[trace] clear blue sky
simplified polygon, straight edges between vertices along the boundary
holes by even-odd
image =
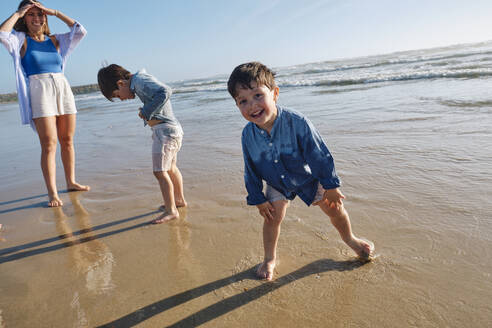
[[[237,64],[253,60],[259,60],[270,66],[277,67],[333,59],[363,56],[398,51],[492,40],[492,0],[279,0],[250,0],[246,1],[226,0],[87,0],[83,1],[67,0],[44,0],[44,5],[49,8],[57,9],[78,20],[86,27],[89,33],[68,61],[66,74],[72,85],[95,83],[97,72],[103,61],[118,63],[132,71],[145,67],[152,74],[164,81],[170,82],[183,79],[198,78],[230,73]],[[0,47],[0,93],[15,91],[15,81],[12,61],[6,50]],[[19,1],[0,0],[1,22],[16,10]],[[65,32],[67,28],[55,18],[50,17],[51,32]]]

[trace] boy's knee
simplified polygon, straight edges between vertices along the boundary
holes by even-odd
[[[162,179],[166,177],[166,175],[168,175],[166,171],[153,171],[154,176],[158,179]]]

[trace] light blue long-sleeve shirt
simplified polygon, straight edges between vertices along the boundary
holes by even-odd
[[[156,119],[163,122],[159,124],[166,124],[166,129],[165,134],[171,136],[182,136],[183,134],[182,128],[179,122],[174,116],[170,99],[172,93],[172,89],[142,69],[133,75],[131,79],[130,86],[131,91],[135,93],[143,103],[144,105],[141,112],[146,121],[152,119]]]
[[[297,194],[308,206],[313,202],[319,183],[326,189],[331,189],[339,187],[341,183],[336,173],[333,159],[319,133],[309,120],[300,113],[277,106],[278,113],[270,134],[250,121],[243,130],[242,137],[242,144],[245,168],[244,177],[246,188],[248,193],[247,200],[248,205],[258,205],[267,201],[263,191],[263,180],[269,185],[281,192],[288,199],[294,199]]]

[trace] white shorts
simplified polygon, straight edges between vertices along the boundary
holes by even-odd
[[[33,119],[42,117],[59,116],[69,114],[76,114],[76,109],[74,97],[70,86],[63,73],[44,73],[29,76],[29,83],[30,99]]]
[[[280,192],[276,189],[267,184],[267,186],[265,192],[265,196],[270,203],[279,200],[287,200],[287,198]],[[318,205],[317,203],[322,200],[324,193],[325,190],[319,182],[318,184],[318,188],[315,196],[313,200],[312,205]]]
[[[170,170],[173,162],[176,161],[178,151],[180,150],[182,141],[182,136],[177,137],[173,137],[166,135],[163,133],[166,128],[164,125],[159,124],[152,127],[153,134],[152,137],[153,141],[152,148],[153,172],[168,171]]]

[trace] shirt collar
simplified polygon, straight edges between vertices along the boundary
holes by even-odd
[[[145,69],[141,69],[139,70],[134,74],[132,76],[130,80],[130,90],[133,92],[135,92],[135,76],[142,73],[146,73],[146,71]]]
[[[277,105],[276,104],[277,112],[277,117],[276,117],[271,131],[270,132],[270,136],[273,136],[275,132],[277,129],[276,127],[280,124],[279,121],[281,120],[281,116],[283,111],[281,107]],[[254,128],[259,132],[264,131],[264,130],[260,128],[255,124],[253,124]]]

